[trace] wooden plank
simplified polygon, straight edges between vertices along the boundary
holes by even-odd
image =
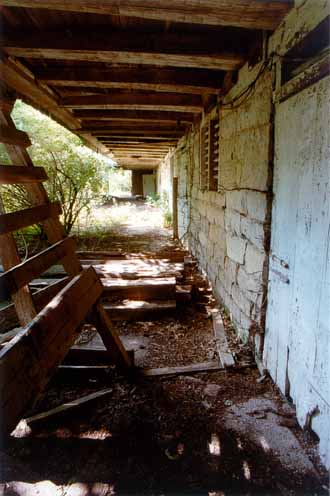
[[[145,120],[157,122],[170,122],[193,123],[196,114],[187,112],[173,112],[146,110],[144,111],[124,109],[120,110],[84,109],[78,109],[73,111],[73,114],[79,119],[83,121],[93,120],[104,121],[110,120],[114,122],[125,119],[138,122],[142,120]]]
[[[58,106],[58,98],[46,87],[41,84],[38,84],[32,74],[19,64],[15,63],[11,60],[6,60],[4,56],[0,61],[0,73],[3,81],[27,102],[31,104],[36,108],[47,113],[51,113],[52,117],[66,127],[74,131],[80,127],[80,122],[73,117],[72,113]],[[107,149],[90,136],[85,136],[86,143],[93,149],[102,153],[107,153]],[[13,159],[13,163],[26,163],[20,160]]]
[[[173,367],[153,368],[149,368],[141,369],[142,376],[150,377],[161,376],[176,375],[180,375],[196,373],[213,371],[217,371],[224,370],[223,366],[219,365],[218,361],[211,361],[209,362],[205,362],[184,366]]]
[[[47,174],[44,168],[40,167],[31,167],[8,165],[0,165],[0,184],[16,184],[33,183],[46,181],[48,178]]]
[[[50,243],[55,243],[65,237],[65,231],[58,218],[51,218],[42,222],[43,228],[47,236]],[[13,164],[20,164],[29,168],[33,168],[33,163],[29,155],[25,149],[18,146],[6,145],[6,150]],[[49,202],[48,196],[43,184],[38,183],[25,184],[25,188],[29,196],[32,205],[37,205],[44,204]],[[68,274],[73,275],[77,274],[81,269],[78,259],[75,255],[68,259],[64,259],[63,263]],[[15,125],[11,117],[9,109],[0,109],[0,122],[11,127]],[[2,63],[0,59],[0,74],[3,68],[6,72],[6,67],[2,67]]]
[[[40,312],[49,302],[71,279],[67,277],[63,278],[39,290],[32,294],[31,299],[37,312]],[[0,332],[5,332],[10,330],[14,327],[18,326],[20,322],[18,318],[18,313],[16,309],[14,304],[10,304],[0,310]],[[28,318],[28,321],[21,325],[27,325],[35,317],[36,313],[34,310],[34,314]]]
[[[16,231],[23,228],[39,223],[46,219],[56,217],[61,214],[61,207],[59,201],[54,203],[50,203],[11,213],[0,215],[0,234],[4,234],[10,232]],[[1,170],[0,172],[0,178],[1,176]]]
[[[63,98],[60,103],[62,107],[81,109],[87,108],[102,109],[117,109],[140,110],[159,110],[197,113],[203,111],[203,101],[200,95],[192,95],[165,93],[148,94],[148,95],[137,93],[119,93],[114,92],[108,95],[74,96]]]
[[[178,177],[173,177],[172,182],[172,206],[173,226],[173,239],[177,240],[179,236],[178,229]]]
[[[137,321],[154,320],[172,314],[176,309],[176,301],[174,300],[145,301],[137,300],[128,300],[118,304],[107,303],[106,299],[103,303],[104,308],[111,320],[118,321],[124,320],[129,321]]]
[[[124,251],[120,249],[116,250],[106,251],[77,251],[76,253],[79,258],[85,259],[92,258],[90,259],[105,258],[116,258],[114,259],[121,258],[126,258],[126,255]]]
[[[217,349],[219,356],[220,362],[224,368],[232,367],[235,365],[235,361],[231,353],[230,353],[226,336],[222,318],[219,311],[213,311],[212,314],[213,326],[216,342]]]
[[[117,88],[132,90],[163,91],[168,92],[191,93],[200,94],[211,93],[218,94],[220,90],[223,77],[223,72],[217,71],[198,70],[165,68],[161,70],[146,66],[142,71],[136,68],[128,67],[114,67],[111,69],[105,69],[89,67],[61,67],[60,70],[52,68],[38,68],[33,71],[38,80],[55,86],[78,87]]]
[[[144,300],[149,298],[154,299],[168,299],[175,298],[175,293],[176,279],[173,277],[169,278],[147,279],[149,278],[132,280],[131,281],[116,279],[101,279],[104,287],[103,297],[129,298],[135,300]]]
[[[74,410],[85,405],[94,401],[100,398],[108,395],[113,392],[113,388],[108,388],[97,392],[89,394],[66,403],[60,405],[47,411],[39,413],[29,417],[25,418],[26,423],[30,425],[37,422],[45,420],[64,413],[70,411]]]
[[[2,435],[11,431],[29,406],[33,403],[49,381],[58,365],[62,361],[68,350],[77,338],[79,327],[85,318],[91,306],[95,303],[102,293],[102,285],[93,268],[89,268],[74,278],[37,316],[27,327],[18,333],[4,349],[0,351],[0,369],[1,383],[0,406],[2,425]]]
[[[6,271],[4,274],[0,275],[0,298],[7,300],[7,296],[13,294],[37,277],[57,262],[65,258],[74,252],[75,248],[75,240],[72,238],[66,238],[58,242],[22,263]]]
[[[132,366],[132,362],[131,358],[129,354],[125,349],[116,331],[113,327],[111,321],[102,305],[99,303],[95,305],[93,315],[92,313],[91,319],[96,328],[99,333],[106,348],[110,356],[116,364],[123,368],[128,368]]]
[[[36,311],[32,299],[28,286],[23,286],[12,298],[15,305],[20,325],[26,325],[36,315]],[[4,270],[8,270],[14,265],[19,264],[21,261],[18,251],[17,246],[12,234],[2,234],[0,237],[0,258],[2,262]],[[1,197],[0,195],[0,214],[4,213],[4,209]],[[1,292],[1,285],[0,290]]]
[[[243,31],[239,37],[227,30],[223,30],[215,35],[211,32],[205,31],[197,34],[171,31],[165,31],[156,33],[135,31],[131,28],[127,32],[112,30],[103,31],[100,29],[89,32],[85,30],[83,37],[80,31],[70,30],[70,35],[63,31],[59,37],[57,32],[43,30],[37,33],[33,31],[21,33],[4,31],[1,40],[2,49],[11,57],[19,57],[43,59],[54,59],[70,61],[95,62],[118,64],[141,64],[145,65],[186,68],[211,69],[226,71],[239,69],[247,59],[249,46],[257,41],[254,32]]]
[[[77,12],[85,12],[126,17],[136,17],[173,22],[190,23],[224,26],[236,26],[241,28],[274,30],[293,5],[290,0],[249,0],[249,3],[245,0],[218,0],[187,0],[183,4],[182,0],[172,0],[168,2],[156,2],[152,0],[127,0],[123,2],[119,0],[109,0],[102,2],[95,0],[83,0],[78,3],[74,0],[2,0],[2,5],[32,8],[39,8]]]
[[[0,124],[0,143],[20,146],[24,147],[28,147],[32,144],[28,136],[25,132],[18,130],[14,127],[9,126]]]

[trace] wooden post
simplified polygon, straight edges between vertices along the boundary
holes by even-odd
[[[178,177],[173,177],[172,187],[173,207],[172,209],[173,213],[172,212],[173,218],[173,237],[174,239],[178,239]]]

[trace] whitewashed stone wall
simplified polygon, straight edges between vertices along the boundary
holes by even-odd
[[[267,281],[267,256],[265,252],[265,241],[269,226],[267,216],[269,212],[268,191],[271,184],[271,173],[269,169],[269,156],[272,83],[271,76],[268,72],[258,82],[255,95],[235,110],[224,108],[220,110],[220,169],[219,192],[202,191],[199,186],[199,129],[187,140],[186,147],[176,155],[176,165],[179,177],[180,205],[180,222],[190,229],[186,241],[213,285],[215,292],[228,309],[239,334],[243,340],[254,339],[258,350],[259,342],[258,333],[262,326],[262,307]],[[259,68],[250,71],[246,68],[242,70],[237,85],[228,96],[228,101],[254,78]]]

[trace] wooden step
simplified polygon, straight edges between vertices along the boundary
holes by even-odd
[[[4,165],[0,165],[0,184],[14,184],[33,183],[47,181],[48,177],[43,167],[30,167],[24,166]]]
[[[162,301],[164,300],[154,301],[126,300],[118,304],[114,304],[106,302],[103,302],[103,306],[111,320],[117,321],[121,320],[138,321],[144,321],[155,320],[169,315],[176,310],[176,301],[174,300]]]
[[[31,146],[31,142],[30,139],[26,133],[17,129],[13,127],[2,124],[0,124],[0,143],[20,146],[25,148]]]
[[[115,297],[136,300],[161,299],[175,299],[176,284],[176,280],[173,276],[169,278],[139,279],[134,280],[116,279],[111,279],[103,278],[102,281],[104,288],[103,297]]]
[[[61,213],[61,207],[59,201],[54,203],[50,203],[11,213],[0,215],[0,234],[4,234],[16,231],[23,228],[39,223],[49,218],[58,217]]]

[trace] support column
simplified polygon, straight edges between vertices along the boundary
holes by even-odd
[[[174,239],[178,239],[178,191],[178,177],[173,177],[172,186],[172,192],[173,204],[172,211],[173,233],[173,237]]]

